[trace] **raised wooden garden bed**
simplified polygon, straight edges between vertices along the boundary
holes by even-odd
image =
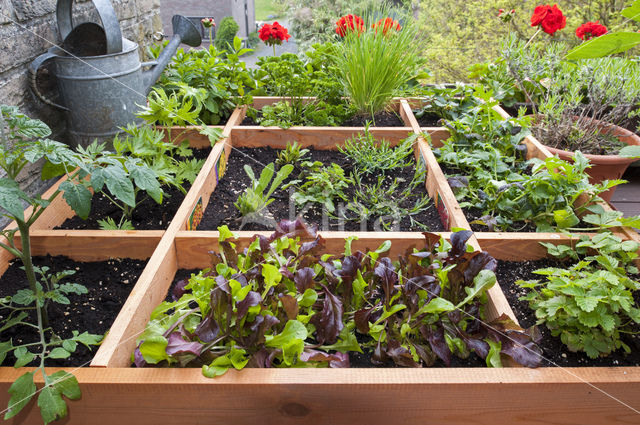
[[[186,423],[222,421],[244,424],[255,423],[257,417],[271,423],[296,423],[302,420],[331,424],[362,422],[380,424],[396,421],[415,423],[530,423],[531,417],[546,423],[572,424],[633,423],[637,414],[620,403],[635,406],[640,395],[640,368],[628,367],[608,368],[400,369],[249,369],[238,372],[233,371],[213,380],[202,377],[200,369],[137,369],[128,367],[136,336],[144,327],[150,311],[165,295],[173,275],[178,268],[207,266],[208,258],[204,249],[216,249],[217,232],[178,232],[172,237],[166,233],[162,242],[171,245],[161,257],[157,250],[134,292],[142,291],[141,282],[149,276],[151,266],[162,264],[162,277],[148,282],[136,308],[127,312],[129,322],[127,332],[121,334],[115,346],[113,338],[107,338],[91,368],[84,368],[74,371],[83,389],[83,399],[70,404],[69,423],[112,423],[125,421],[143,424],[164,423],[167,417]],[[497,258],[510,259],[525,256],[518,253],[522,242],[515,240],[507,241],[496,235],[479,238],[479,244]],[[357,248],[378,245],[383,239],[392,239],[394,252],[423,243],[420,235],[387,235],[383,237],[361,233]],[[0,368],[0,401],[6,403],[8,385],[22,372],[9,368]],[[15,417],[13,423],[37,423],[39,414],[36,408]],[[341,236],[325,234],[328,251],[341,250],[344,240]],[[248,243],[248,235],[241,234],[242,243]],[[542,238],[553,242],[557,237],[548,235]],[[491,318],[504,309],[488,313]],[[108,337],[117,331],[115,324]],[[106,350],[111,356],[99,356]]]
[[[330,150],[363,128],[324,128],[294,127],[287,129],[239,126],[246,110],[238,107],[224,128],[224,138],[215,145],[203,168],[166,231],[105,232],[101,231],[50,231],[60,218],[72,214],[64,202],[50,214],[43,215],[33,229],[32,243],[35,255],[47,253],[67,255],[81,261],[114,257],[149,258],[149,262],[90,366],[74,370],[83,391],[82,400],[69,403],[69,417],[64,423],[77,424],[134,423],[138,424],[227,422],[240,424],[269,423],[384,424],[397,422],[447,424],[543,423],[576,424],[635,423],[640,395],[640,367],[582,368],[537,368],[508,367],[501,369],[474,368],[428,369],[247,369],[240,372],[232,371],[215,379],[204,378],[199,369],[131,368],[131,355],[152,311],[165,297],[177,270],[209,266],[208,251],[217,249],[218,232],[188,230],[197,228],[198,209],[203,210],[223,173],[233,147],[261,147],[284,148],[287,142],[295,140],[303,146]],[[569,243],[567,235],[552,233],[477,233],[468,241],[474,248],[486,250],[499,260],[539,259],[547,252],[538,242]],[[470,228],[427,142],[420,136],[416,146],[417,159],[425,161],[428,171],[425,186],[436,203],[446,228]],[[425,238],[418,232],[321,232],[328,252],[341,252],[346,236],[358,235],[353,249],[376,248],[383,240],[392,240],[392,257],[412,246],[421,247]],[[374,134],[395,143],[411,133],[429,132],[435,146],[449,136],[444,128],[421,128],[413,115],[409,101],[399,100],[398,110],[407,127],[373,128]],[[495,285],[489,292],[488,320],[503,314],[515,317],[499,287]],[[7,406],[9,385],[25,371],[3,366],[0,370],[0,406]],[[32,407],[7,423],[40,423],[39,409]],[[183,134],[196,147],[206,141],[194,128]],[[238,232],[240,246],[248,244],[255,232]],[[0,256],[0,272],[5,269],[10,257],[3,252]],[[256,107],[275,100],[257,98]],[[530,148],[529,155],[546,155]],[[639,237],[620,230],[625,237]]]

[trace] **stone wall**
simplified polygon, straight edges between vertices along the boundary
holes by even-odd
[[[60,44],[56,21],[56,0],[0,0],[0,78],[0,102],[18,106],[23,112],[32,117],[41,119],[51,127],[54,133],[53,138],[60,141],[66,141],[65,132],[65,119],[62,113],[38,100],[28,86],[28,65],[39,55],[45,52],[53,43]],[[153,43],[153,34],[163,29],[160,14],[160,0],[111,0],[121,26],[123,36],[140,44],[140,51],[144,53],[144,47]],[[89,21],[100,22],[90,0],[75,0],[73,7],[74,23]],[[25,170],[21,185],[31,192],[42,190],[45,185],[40,180],[38,166]],[[55,87],[55,83],[47,79],[45,74],[40,85],[46,89],[47,85]]]

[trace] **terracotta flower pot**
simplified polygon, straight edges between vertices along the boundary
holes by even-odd
[[[627,158],[616,155],[603,155],[583,154],[590,161],[591,165],[586,171],[590,177],[589,179],[591,183],[597,183],[606,180],[620,179],[630,164],[637,160],[634,158]],[[611,124],[594,120],[601,132],[617,137],[619,141],[626,143],[628,145],[640,145],[640,137],[634,133],[621,127]],[[572,160],[574,155],[572,151],[567,151],[555,148],[545,145],[545,146],[552,154],[557,155],[564,160]],[[599,195],[606,201],[609,202],[616,188],[615,187]]]

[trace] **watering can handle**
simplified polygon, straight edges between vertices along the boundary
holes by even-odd
[[[66,107],[58,104],[52,101],[43,95],[40,91],[38,87],[37,80],[37,73],[39,69],[44,63],[53,58],[58,56],[50,52],[46,52],[38,57],[30,64],[29,69],[29,80],[31,88],[35,95],[44,103],[54,107],[66,111],[70,110]]]
[[[107,54],[118,53],[122,51],[122,34],[118,20],[110,0],[92,0],[100,18],[106,36]],[[73,30],[72,9],[73,0],[58,0],[56,9],[58,28],[63,41]]]

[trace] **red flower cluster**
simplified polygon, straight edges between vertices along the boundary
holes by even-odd
[[[381,19],[376,23],[371,26],[374,28],[377,34],[378,28],[382,28],[383,35],[387,35],[387,33],[391,28],[399,32],[402,28],[398,21],[388,17],[387,18]]]
[[[536,7],[531,18],[531,26],[535,27],[538,26],[542,26],[542,30],[548,34],[553,35],[557,31],[564,28],[566,25],[566,18],[556,4],[552,6],[546,5],[541,5]]]
[[[265,44],[270,45],[281,45],[283,41],[288,41],[291,36],[286,28],[282,26],[276,21],[272,24],[264,24],[259,30],[259,37]]]
[[[361,33],[365,31],[364,23],[363,19],[356,15],[350,14],[340,18],[336,23],[336,33],[341,37],[345,37],[348,32],[356,32]]]
[[[588,22],[580,26],[576,30],[576,36],[583,40],[590,40],[591,38],[598,37],[607,33],[608,32],[607,28],[603,25],[599,24],[599,20],[595,22]]]

